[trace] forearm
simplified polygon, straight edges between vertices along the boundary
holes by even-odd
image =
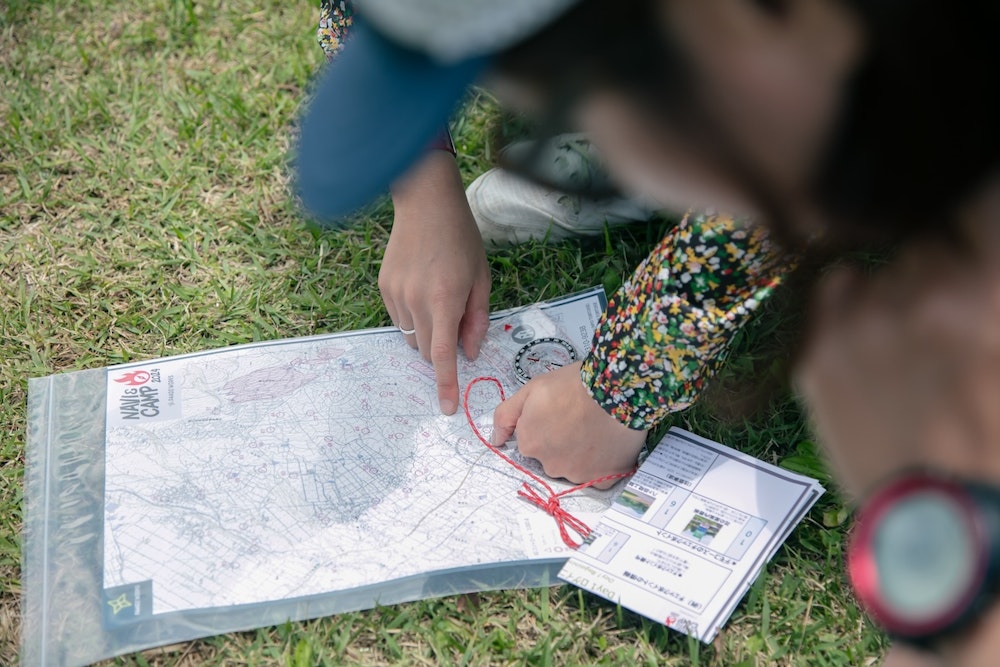
[[[426,212],[438,210],[449,203],[459,206],[467,207],[463,182],[454,156],[445,150],[431,149],[402,177],[392,184],[390,191],[396,215],[396,224],[411,220],[425,224],[436,224],[437,219],[449,223],[474,225],[474,220],[469,216],[452,216],[426,215]],[[423,215],[408,215],[411,213],[420,213]]]
[[[634,429],[649,430],[671,413],[689,407],[725,360],[733,337],[763,302],[795,264],[768,241],[761,226],[746,226],[725,216],[690,215],[667,235],[611,300],[595,334],[592,349],[581,369],[581,378],[595,400],[622,423]]]

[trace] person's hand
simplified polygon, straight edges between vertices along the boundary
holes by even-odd
[[[516,430],[518,450],[521,454],[539,460],[547,476],[567,479],[574,483],[583,483],[603,476],[628,472],[634,467],[645,440],[646,432],[629,429],[603,410],[589,394],[580,377],[581,364],[578,362],[532,379],[515,394],[497,407],[494,414],[492,444],[498,446],[508,440]],[[613,485],[612,481],[595,486],[607,488]]]
[[[395,218],[379,275],[379,287],[390,318],[397,327],[416,332],[405,336],[408,343],[434,365],[440,409],[444,414],[453,414],[458,406],[457,345],[460,339],[467,358],[476,359],[489,324],[488,313],[490,286],[490,273],[481,238],[467,201],[454,157],[445,151],[432,150],[418,165],[392,187]]]
[[[819,308],[806,351],[797,370],[797,384],[806,401],[817,436],[827,452],[837,479],[851,496],[864,494],[890,475],[911,466],[931,467],[948,473],[1000,483],[1000,261],[983,252],[983,243],[964,252],[935,243],[910,247],[891,266],[870,277],[842,268],[827,277],[819,293]]]

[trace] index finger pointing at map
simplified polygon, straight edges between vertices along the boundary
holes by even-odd
[[[457,330],[458,322],[445,322],[435,321],[431,340],[430,355],[436,378],[439,404],[442,414],[453,415],[457,411],[459,392],[457,373]]]

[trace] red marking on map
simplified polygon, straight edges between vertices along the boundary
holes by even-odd
[[[423,375],[432,379],[435,379],[434,368],[424,362],[413,362],[409,364],[409,368]]]
[[[508,324],[504,324],[503,329],[505,331],[510,331],[513,327],[511,324],[507,323]]]
[[[310,374],[301,372],[289,366],[277,366],[258,370],[243,376],[232,379],[224,385],[224,391],[228,394],[232,402],[237,403],[265,400],[269,400],[285,396],[317,378],[318,374]]]

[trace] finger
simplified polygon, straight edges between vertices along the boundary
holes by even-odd
[[[459,393],[457,374],[457,322],[450,318],[445,317],[434,321],[429,350],[436,377],[439,405],[442,413],[448,415],[454,414],[457,408]]]
[[[463,350],[467,358],[471,360],[478,358],[483,340],[488,330],[489,324],[488,306],[490,286],[487,282],[484,288],[474,287],[470,294],[463,317],[459,326],[459,338],[462,342]]]
[[[400,331],[408,345],[412,348],[418,348],[416,336],[414,333],[406,333],[406,331],[415,331],[415,324],[408,324],[413,321],[407,310],[396,303],[387,290],[381,290],[383,301],[391,320]]]
[[[495,446],[502,445],[511,439],[521,415],[529,393],[527,385],[510,398],[502,402],[496,409],[493,416],[493,431],[491,437],[491,444]]]
[[[391,289],[383,273],[380,272],[378,285],[380,294],[391,322],[398,328],[405,329],[412,329],[408,315],[408,310],[405,306],[405,299],[398,299],[393,295],[399,293],[395,290]]]
[[[409,329],[413,331],[412,335],[406,336],[412,341],[411,346],[419,350],[420,354],[426,361],[430,362],[430,341],[433,334],[433,322],[429,315],[425,315],[421,310],[415,309],[408,311],[408,318],[412,323]]]
[[[394,326],[398,326],[399,318],[398,310],[395,301],[387,290],[379,288],[383,302],[390,319]]]
[[[399,319],[395,320],[396,324],[407,343],[412,348],[419,349],[419,338],[421,334],[425,329],[416,321],[416,317],[405,308],[397,308],[399,315]]]

